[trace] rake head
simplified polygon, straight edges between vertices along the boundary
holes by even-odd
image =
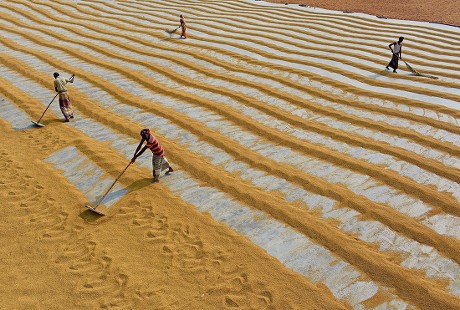
[[[178,27],[172,30],[166,30],[167,33],[171,35],[171,34],[175,33],[178,29]]]
[[[106,214],[103,214],[103,213],[88,205],[85,205],[86,208],[92,212],[93,212],[99,215],[103,216]]]
[[[435,79],[438,79],[438,77],[431,75],[429,75],[423,74],[419,72],[413,68],[406,62],[403,60],[402,60],[405,64],[409,71],[411,71],[414,75],[424,77]]]
[[[33,124],[39,127],[44,127],[45,125],[41,123],[40,123],[37,121],[31,121]]]

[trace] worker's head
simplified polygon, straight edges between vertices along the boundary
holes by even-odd
[[[145,138],[146,140],[150,134],[150,130],[147,128],[143,129],[140,132],[141,137]]]
[[[59,74],[58,72],[54,72],[53,74],[54,78],[56,78],[60,75]]]
[[[404,39],[404,37],[399,37],[399,43],[401,43]]]
[[[183,18],[183,16],[184,15],[180,14],[180,18]]]

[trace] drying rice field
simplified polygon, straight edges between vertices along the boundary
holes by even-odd
[[[460,28],[437,24],[383,19],[362,14],[349,14],[300,6],[240,0],[213,1],[195,0],[108,1],[96,0],[12,0],[0,2],[0,196],[1,200],[0,309],[122,308],[131,309],[459,309],[460,300]],[[152,184],[151,155],[148,151],[127,169],[98,209],[107,215],[99,217],[84,208],[85,203],[94,205],[130,162],[139,141],[141,128],[149,128],[165,148],[167,158],[176,171]],[[65,78],[75,73],[75,83],[68,86],[76,117],[66,124],[55,101],[43,118],[44,128],[33,127],[30,120],[37,120],[55,95],[52,72],[58,71]],[[397,74],[384,69],[390,58],[389,44],[400,36],[404,36],[403,57],[415,70],[438,79],[413,75],[401,62]],[[179,14],[184,14],[188,27],[188,39],[179,39],[180,31],[169,33],[179,25]]]

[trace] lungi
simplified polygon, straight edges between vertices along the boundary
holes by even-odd
[[[70,99],[66,92],[62,93],[59,93],[59,104],[61,111],[64,116],[66,120],[69,120],[72,116],[73,118],[73,110],[71,104]]]
[[[159,176],[161,172],[165,170],[170,168],[170,165],[165,156],[157,157],[153,156],[152,159],[153,172],[153,176]]]
[[[398,67],[399,56],[397,54],[393,54],[392,58],[389,64],[387,65],[390,67],[394,69],[395,71]]]

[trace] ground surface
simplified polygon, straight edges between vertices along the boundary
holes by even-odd
[[[350,12],[360,12],[383,17],[407,20],[412,20],[443,23],[460,26],[460,6],[457,1],[443,0],[410,0],[406,1],[390,0],[382,1],[370,0],[356,0],[350,1],[332,0],[268,0],[268,2],[284,4],[304,4],[308,6]],[[432,38],[436,41],[436,36]]]
[[[0,2],[0,158],[0,309],[120,308],[125,309],[390,309],[455,309],[460,303],[460,91],[460,31],[455,27],[380,19],[373,17],[249,1],[46,1],[14,0]],[[151,184],[151,155],[146,153],[127,169],[98,209],[107,215],[101,218],[83,208],[85,204],[94,204],[127,166],[140,138],[139,131],[147,126],[166,148],[166,155],[177,172]],[[37,120],[53,97],[52,74],[56,70],[66,77],[76,74],[75,83],[68,86],[76,117],[66,124],[55,101],[43,118],[44,128],[32,128],[30,120]],[[388,44],[402,34],[408,38],[403,47],[404,59],[421,73],[438,79],[413,75],[402,62],[397,74],[384,70],[389,58]],[[184,14],[188,23],[188,40],[178,39],[180,32],[168,33],[178,25],[178,14]]]

